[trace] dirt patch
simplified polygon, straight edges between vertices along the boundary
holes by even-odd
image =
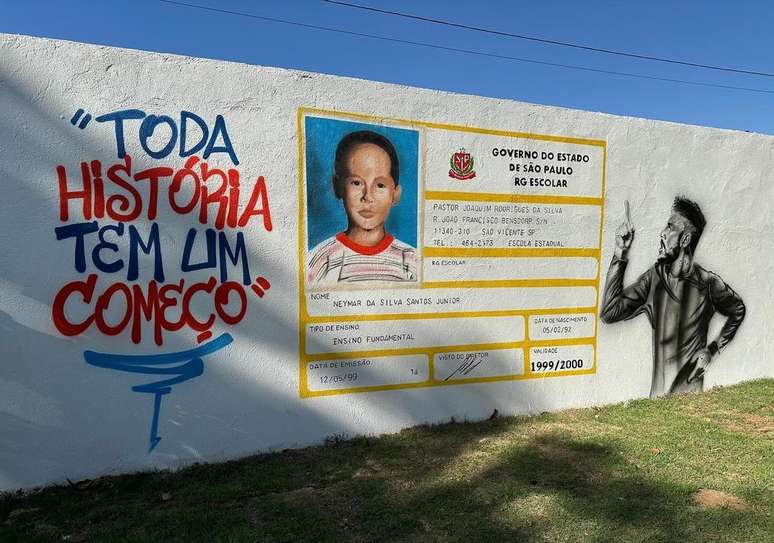
[[[743,419],[746,426],[757,434],[765,434],[774,433],[774,418],[760,415],[748,414]]]
[[[722,507],[737,511],[743,511],[748,509],[749,505],[742,499],[732,495],[720,491],[709,489],[701,489],[694,494],[694,500],[697,505],[706,508],[718,508]]]
[[[720,423],[726,428],[732,431],[742,433],[749,435],[760,436],[774,434],[774,417],[754,414],[742,414],[744,415],[729,418]]]
[[[774,417],[766,415],[747,413],[742,413],[726,410],[716,410],[709,412],[692,409],[690,405],[684,410],[691,416],[707,422],[717,424],[733,432],[756,436],[770,435],[774,434]]]

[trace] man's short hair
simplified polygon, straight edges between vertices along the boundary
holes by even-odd
[[[672,207],[673,211],[679,214],[690,222],[694,229],[689,247],[692,254],[694,253],[699,242],[701,236],[706,225],[706,220],[698,204],[691,200],[682,196],[676,196]]]
[[[335,153],[334,170],[332,180],[334,192],[337,198],[341,199],[344,195],[344,183],[349,174],[347,167],[346,162],[350,153],[357,145],[366,144],[372,144],[376,145],[385,151],[389,157],[391,163],[390,174],[396,186],[399,184],[399,161],[397,153],[392,143],[384,136],[375,132],[366,130],[347,133],[339,142]]]

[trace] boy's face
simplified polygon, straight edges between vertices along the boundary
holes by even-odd
[[[370,143],[358,144],[351,150],[346,160],[347,176],[344,183],[344,190],[343,201],[351,226],[356,226],[363,230],[372,230],[383,226],[388,217],[391,207],[399,203],[401,192],[401,187],[396,185],[391,175],[391,161],[389,155],[379,146]]]

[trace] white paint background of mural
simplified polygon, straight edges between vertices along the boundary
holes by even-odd
[[[630,281],[656,260],[658,240],[674,195],[682,192],[700,203],[709,221],[697,253],[697,263],[720,274],[744,298],[749,313],[736,338],[710,367],[705,387],[774,375],[774,348],[768,340],[774,320],[772,197],[774,145],[772,137],[546,107],[306,73],[8,35],[0,36],[0,173],[4,190],[0,220],[0,481],[0,490],[154,467],[172,467],[315,443],[332,434],[378,434],[425,422],[485,418],[496,408],[505,415],[601,404],[648,396],[651,377],[653,336],[646,318],[599,328],[597,373],[593,375],[404,390],[303,399],[298,395],[297,174],[296,110],[302,106],[495,129],[606,140],[608,149],[603,278],[612,255],[613,234],[623,215],[623,199],[632,202],[632,219],[637,229],[627,277]],[[77,276],[72,267],[72,245],[55,241],[53,230],[59,223],[55,167],[62,163],[75,173],[80,161],[94,158],[116,163],[112,127],[94,124],[82,131],[71,125],[69,118],[81,107],[96,115],[129,107],[174,117],[185,109],[211,121],[222,113],[239,158],[243,179],[264,175],[269,186],[274,232],[248,227],[253,268],[273,282],[265,303],[252,304],[244,321],[229,330],[236,342],[206,363],[204,376],[179,385],[165,399],[159,425],[163,440],[150,455],[147,451],[147,434],[152,405],[151,396],[132,392],[129,387],[145,382],[124,373],[91,367],[82,360],[85,349],[132,353],[160,351],[148,340],[136,348],[125,335],[110,339],[92,330],[75,338],[63,338],[51,324],[50,307],[55,292]],[[167,334],[163,351],[188,349],[196,344],[193,333]],[[175,235],[189,225],[180,217],[165,242],[180,247]],[[169,163],[181,166],[183,159],[170,157]]]

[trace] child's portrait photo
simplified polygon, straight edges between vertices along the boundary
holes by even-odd
[[[305,117],[306,161],[307,246],[306,279],[310,286],[371,282],[417,282],[417,238],[418,131],[318,117]]]

